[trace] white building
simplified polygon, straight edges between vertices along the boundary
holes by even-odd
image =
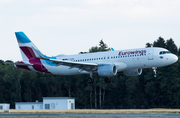
[[[66,97],[43,97],[43,108],[46,109],[64,109],[62,110],[69,109],[75,109],[75,99],[74,98]]]
[[[75,98],[67,97],[43,97],[43,102],[15,102],[15,109],[64,109],[62,110],[69,109],[75,109]]]
[[[10,108],[10,104],[4,103],[0,103],[0,109],[9,109]]]
[[[15,102],[15,109],[43,109],[43,103],[41,102]]]

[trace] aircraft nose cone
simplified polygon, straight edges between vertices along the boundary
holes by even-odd
[[[178,58],[175,54],[172,59],[174,63],[178,61]]]

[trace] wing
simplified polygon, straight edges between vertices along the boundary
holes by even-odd
[[[88,71],[93,71],[97,70],[98,66],[101,66],[95,63],[86,63],[78,62],[66,61],[53,59],[42,58],[46,60],[52,61],[53,64],[56,64],[56,66],[61,66],[61,65],[70,67],[70,69],[73,68],[78,68],[83,71],[83,70]]]

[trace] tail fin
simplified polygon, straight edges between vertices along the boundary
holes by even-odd
[[[23,32],[15,32],[15,33],[18,43],[20,50],[23,60],[23,61],[27,61],[32,58],[40,58],[40,55],[44,56],[43,55],[38,49],[31,41]]]

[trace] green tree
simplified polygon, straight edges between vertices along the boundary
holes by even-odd
[[[99,44],[99,48],[98,46],[94,46],[89,49],[89,53],[97,52],[106,51],[110,51],[112,49],[108,48],[107,44],[102,41],[104,40],[100,40]]]
[[[153,47],[159,47],[166,48],[166,44],[164,38],[160,37],[157,39],[158,40],[153,42]]]
[[[166,49],[167,49],[172,53],[177,54],[177,49],[178,51],[177,47],[174,42],[172,38],[170,38],[170,39],[166,41]]]
[[[146,43],[146,48],[149,47],[151,47],[152,44],[148,43]]]
[[[180,48],[179,46],[178,53],[177,55],[180,56]]]

